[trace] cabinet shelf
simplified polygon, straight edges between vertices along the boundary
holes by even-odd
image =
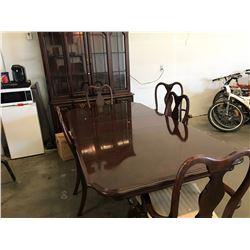
[[[83,73],[79,72],[80,73],[74,72],[72,72],[72,76],[87,76],[87,73]]]
[[[85,55],[84,54],[80,54],[72,55],[69,54],[69,57],[84,57]]]
[[[65,74],[51,74],[51,77],[54,78],[65,78],[68,76]]]
[[[98,54],[103,55],[107,55],[107,52],[91,52],[91,54],[93,54],[100,55]],[[115,54],[125,54],[125,51],[119,51],[115,52],[117,51],[113,52],[113,51],[110,53]]]
[[[60,58],[61,59],[62,58],[63,60],[64,56],[62,55],[48,55],[49,58]]]
[[[47,57],[52,58],[64,59],[64,56],[62,55],[50,55]],[[69,57],[73,57],[74,59],[74,57],[79,58],[80,56],[80,58],[85,56],[84,55],[69,55]]]
[[[124,51],[113,51],[110,53],[115,54],[124,54],[126,52]]]

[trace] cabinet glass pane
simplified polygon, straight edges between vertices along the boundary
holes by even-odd
[[[124,34],[121,32],[113,32],[111,36],[111,44],[112,64],[112,73],[113,83],[114,89],[122,89],[126,88],[127,83],[126,82],[126,73],[125,54],[125,43],[124,38],[125,40]]]
[[[48,62],[50,71],[52,88],[54,96],[59,96],[66,95],[69,93],[68,84],[67,71],[65,61],[65,57],[63,49],[63,37],[61,33],[57,32],[49,32],[45,34],[45,45],[47,50]]]
[[[107,84],[108,82],[108,70],[106,42],[106,36],[104,33],[98,32],[91,32],[89,36],[90,46],[91,50],[90,51],[92,74],[92,78],[93,84],[99,82],[103,84]]]
[[[71,69],[72,81],[71,87],[73,92],[79,92],[84,90],[84,86],[89,84],[88,83],[87,67],[86,60],[86,50],[85,46],[84,39],[85,34],[82,32],[69,32],[71,33],[66,33],[69,57],[69,65]]]

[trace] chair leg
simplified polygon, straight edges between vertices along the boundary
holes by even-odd
[[[73,195],[77,195],[78,193],[78,191],[80,183],[80,175],[78,170],[77,169],[76,176],[76,181],[74,191],[73,190]]]
[[[87,186],[84,178],[82,172],[80,175],[80,180],[82,188],[82,192],[80,205],[77,215],[78,217],[82,215],[82,211],[83,211],[86,200],[87,192]]]
[[[16,178],[10,166],[9,167],[9,163],[5,160],[1,160],[1,163],[5,166],[11,177],[14,182],[16,181]]]

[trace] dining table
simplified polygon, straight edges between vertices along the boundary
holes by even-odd
[[[182,163],[190,157],[198,154],[202,154],[211,157],[216,158],[225,156],[235,151],[234,147],[210,136],[207,131],[204,131],[193,126],[176,121],[171,118],[157,113],[152,109],[140,103],[128,101],[123,101],[113,104],[105,104],[103,108],[91,103],[91,107],[79,108],[72,108],[65,113],[71,135],[74,140],[75,148],[87,188],[94,188],[98,193],[116,200],[126,199],[165,188],[173,186],[178,171]],[[206,167],[198,164],[191,169],[187,174],[185,178],[185,182],[191,181],[209,176]]]

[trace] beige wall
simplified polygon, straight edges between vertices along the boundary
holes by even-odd
[[[206,113],[211,103],[213,96],[220,86],[219,84],[211,83],[211,79],[243,70],[250,67],[250,35],[246,33],[156,33],[136,33],[130,32],[129,37],[130,61],[130,74],[138,80],[142,82],[147,82],[156,79],[160,74],[160,65],[164,65],[165,72],[160,81],[171,83],[175,81],[179,81],[183,84],[185,92],[190,97],[191,105],[191,112],[194,116]],[[159,81],[152,84],[141,86],[135,80],[131,79],[131,87],[132,91],[135,95],[135,101],[143,103],[153,108],[154,106],[154,87]],[[243,81],[247,81],[246,77]]]
[[[2,32],[0,32],[0,50],[2,50]]]
[[[129,32],[129,39],[130,61],[130,74],[142,82],[152,81],[160,75],[160,65],[164,65],[165,72],[160,81],[168,83],[179,81],[184,85],[185,92],[190,96],[191,104],[191,111],[193,115],[198,115],[206,113],[210,105],[212,99],[219,86],[218,84],[212,84],[210,79],[243,70],[250,67],[250,36],[246,33],[169,33],[147,33]],[[47,105],[48,101],[47,91],[44,72],[37,33],[33,32],[33,40],[27,40],[24,32],[8,33],[0,33],[0,41],[2,35],[2,51],[6,66],[6,70],[9,71],[12,64],[22,64],[26,69],[27,77],[33,82],[38,81],[41,89],[45,105]],[[157,82],[143,86],[139,85],[135,80],[131,79],[131,89],[135,96],[134,100],[154,108],[154,88]]]
[[[48,100],[47,90],[44,71],[42,61],[38,38],[37,33],[33,31],[33,40],[26,40],[26,33],[22,32],[3,32],[2,35],[2,53],[4,61],[5,61],[6,69],[9,73],[12,81],[11,68],[12,64],[19,64],[25,67],[27,79],[32,81],[32,83],[38,82],[39,84],[45,105],[47,106]]]
[[[1,73],[4,69],[4,67],[2,57],[2,32],[0,32],[0,71]]]

